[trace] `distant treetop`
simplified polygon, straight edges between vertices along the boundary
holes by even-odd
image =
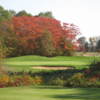
[[[51,13],[53,12],[48,11],[46,12],[40,12],[37,16],[47,17],[50,18],[54,18],[53,14]]]
[[[19,12],[14,16],[32,16],[29,12],[28,14],[25,10],[23,10]]]

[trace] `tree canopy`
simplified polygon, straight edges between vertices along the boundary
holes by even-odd
[[[28,13],[24,10],[21,11],[15,14],[17,15],[14,16],[33,16],[29,13]]]
[[[5,10],[1,5],[0,8],[0,22],[11,19],[12,15],[12,13],[11,13],[7,10]]]
[[[53,14],[51,13],[53,12],[48,11],[46,12],[41,12],[36,16],[46,17],[50,18],[54,18]]]
[[[14,17],[13,19],[13,23],[15,32],[18,36],[20,40],[21,47],[23,47],[24,51],[28,49],[27,48],[30,50],[29,53],[33,53],[37,47],[38,46],[36,42],[37,39],[39,38],[43,38],[44,33],[46,31],[48,31],[52,36],[53,48],[54,46],[55,50],[58,50],[61,46],[60,47],[61,42],[63,43],[63,47],[61,47],[65,49],[63,50],[67,52],[69,50],[74,50],[76,46],[75,41],[76,41],[76,37],[79,33],[78,27],[72,24],[65,23],[61,24],[61,22],[55,19],[44,17],[34,17],[26,16],[22,16],[20,17]],[[51,41],[51,40],[46,41],[48,42],[46,43],[51,43],[47,41]],[[47,40],[45,36],[44,37]],[[43,42],[42,39],[41,41]],[[71,43],[71,47],[70,45]]]

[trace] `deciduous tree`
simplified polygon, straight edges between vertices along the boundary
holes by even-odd
[[[59,21],[55,19],[43,17],[35,17],[23,16],[21,17],[14,17],[13,19],[13,23],[15,31],[20,41],[21,47],[24,48],[24,52],[27,51],[27,47],[29,49],[30,53],[34,53],[33,52],[37,47],[38,46],[36,42],[37,39],[40,38],[45,38],[47,40],[45,36],[44,37],[44,32],[46,31],[50,32],[51,36],[52,36],[53,46],[55,49],[59,48],[59,47],[61,43],[62,39],[64,39],[63,42],[64,40],[63,48],[65,48],[64,51],[74,50],[76,46],[75,44],[76,42],[75,43],[76,39],[76,36],[80,33],[78,27],[73,24],[63,23],[63,24]],[[41,40],[41,42],[45,42],[43,41]],[[43,48],[47,49],[44,47],[43,47]],[[50,39],[49,41],[51,41]]]

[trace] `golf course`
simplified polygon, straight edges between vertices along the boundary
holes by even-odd
[[[100,96],[100,89],[98,88],[71,88],[73,89],[69,88],[56,87],[50,86],[52,87],[47,86],[49,87],[45,86],[40,86],[36,87],[30,86],[32,87],[21,87],[5,88],[1,88],[0,91],[0,100],[99,100]]]
[[[77,56],[78,57],[74,56],[68,56],[70,57],[66,56],[62,56],[47,58],[49,57],[37,56],[20,56],[22,57],[18,57],[8,58],[4,61],[6,65],[8,68],[8,69],[12,69],[14,70],[15,68],[15,71],[25,71],[34,70],[32,71],[36,70],[32,68],[35,66],[35,67],[38,66],[53,66],[57,67],[61,66],[64,67],[62,66],[66,67],[71,66],[77,68],[75,69],[80,69],[89,67],[90,64],[96,60],[100,60],[100,57],[93,57],[93,56],[91,57]]]
[[[100,0],[0,0],[0,100],[100,100],[100,20],[100,10]]]
[[[100,96],[100,88],[70,88],[59,86],[50,86],[46,85],[48,86],[28,86],[14,87],[0,88],[0,100],[99,100]],[[61,57],[63,56],[48,58],[49,57],[33,56],[20,56],[22,57],[7,58],[4,62],[8,69],[13,69],[13,71],[27,71],[32,70],[33,73],[41,71],[41,69],[32,69],[32,67],[37,66],[59,66],[57,67],[62,66],[66,67],[69,66],[73,66],[77,69],[80,69],[89,67],[90,62],[94,61],[95,60],[99,60],[100,58],[100,57],[80,57],[82,56],[76,57]],[[43,70],[46,71],[48,70]]]

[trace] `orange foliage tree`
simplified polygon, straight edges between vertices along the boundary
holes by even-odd
[[[47,31],[52,35],[52,39],[53,45],[55,49],[55,50],[59,51],[60,50],[65,51],[62,53],[63,56],[65,53],[64,52],[69,52],[67,51],[74,50],[75,50],[76,46],[76,37],[80,32],[78,27],[73,24],[66,23],[62,23],[59,21],[55,19],[43,17],[39,17],[25,16],[21,16],[19,17],[14,17],[13,19],[13,23],[15,32],[17,35],[20,41],[20,44],[22,48],[21,50],[26,54],[34,54],[34,52],[36,49],[38,45],[37,45],[36,41],[38,38],[42,38],[42,35],[43,37],[45,31]]]

